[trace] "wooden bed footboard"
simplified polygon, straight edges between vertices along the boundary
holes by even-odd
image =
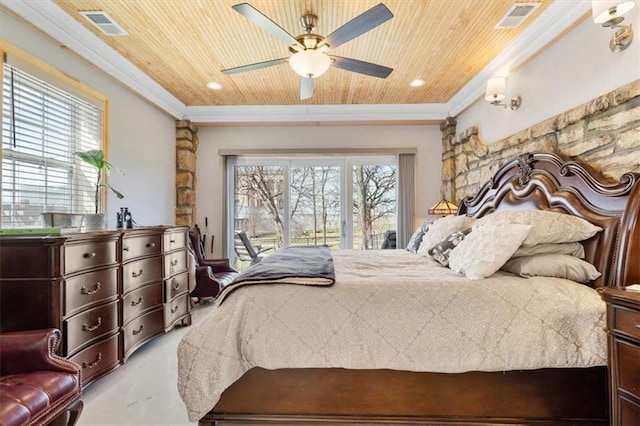
[[[225,391],[215,408],[201,420],[201,424],[230,421],[268,423],[272,422],[293,424],[312,423],[444,424],[560,424],[607,425],[607,387],[605,366],[583,369],[551,369],[496,372],[472,372],[455,374],[414,372],[387,370],[303,369],[266,370],[254,367]]]

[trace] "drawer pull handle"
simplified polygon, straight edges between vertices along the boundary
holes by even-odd
[[[640,329],[640,323],[636,323],[635,325],[634,323],[635,328]]]
[[[151,242],[149,243],[147,243],[146,246],[148,248],[153,248],[157,245],[155,243]]]
[[[137,329],[139,330],[133,330],[132,333],[134,336],[139,334],[143,331],[144,327],[144,324],[141,324],[139,328]]]
[[[83,258],[87,259],[90,258],[94,258],[96,255],[97,254],[94,252],[89,253],[87,252],[83,254]]]
[[[177,259],[173,260],[170,263],[170,264],[172,267],[177,265],[179,262],[179,260]]]
[[[123,251],[129,251],[129,247],[127,246],[128,247],[123,247]]]
[[[174,314],[177,310],[178,312],[179,307],[177,304],[176,306],[171,309],[171,314]]]
[[[172,240],[174,239],[170,240],[170,243],[173,244],[177,241],[176,240]]]
[[[86,295],[92,295],[98,292],[101,288],[101,283],[99,282],[97,282],[93,290],[90,290],[83,286],[81,289],[81,294]]]
[[[134,270],[131,274],[133,278],[136,278],[141,276],[143,272],[143,271],[141,268],[137,274]]]
[[[135,307],[136,306],[140,305],[143,301],[143,297],[141,297],[143,296],[139,297],[138,301],[133,301],[132,300],[131,305]]]
[[[89,369],[93,368],[99,364],[102,359],[102,354],[103,353],[99,352],[95,360],[90,362],[84,361],[82,364],[82,368],[89,368]]]
[[[179,282],[175,282],[174,280],[173,289],[175,290],[179,290],[181,286],[181,283]]]
[[[101,317],[98,317],[96,324],[92,326],[87,325],[89,324],[84,323],[82,327],[82,330],[85,331],[92,332],[96,330],[101,326],[102,322]]]

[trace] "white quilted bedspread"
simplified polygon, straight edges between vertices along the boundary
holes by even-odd
[[[313,287],[293,285],[262,285],[238,289],[188,332],[178,347],[178,390],[188,410],[190,421],[197,421],[215,405],[224,389],[253,367],[271,369],[340,367],[354,369],[388,369],[441,372],[494,371],[556,367],[581,367],[606,365],[605,306],[596,291],[586,286],[561,279],[537,277],[525,279],[500,272],[485,280],[469,280],[427,258],[402,250],[356,251],[342,250],[334,253],[336,284],[331,287]]]

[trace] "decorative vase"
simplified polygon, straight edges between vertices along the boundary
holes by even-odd
[[[107,225],[107,213],[100,213],[98,214],[85,214],[83,218],[83,227],[84,231],[95,231],[102,230],[106,229]]]

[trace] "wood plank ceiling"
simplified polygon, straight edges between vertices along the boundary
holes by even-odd
[[[299,100],[300,77],[285,63],[268,68],[232,75],[223,75],[220,70],[289,56],[288,47],[230,8],[243,0],[55,0],[59,6],[188,106],[207,105],[386,104],[445,103],[525,29],[552,1],[540,0],[541,6],[516,29],[493,29],[515,0],[382,0],[395,17],[371,31],[333,50],[332,54],[380,64],[395,69],[387,79],[374,78],[332,67],[315,81],[314,97],[304,101]],[[377,4],[381,0],[248,0],[251,4],[294,36],[305,32],[298,21],[301,15],[310,11],[320,18],[314,33],[326,36],[345,23]],[[104,11],[128,32],[127,36],[107,37],[89,23],[78,11]],[[206,88],[205,84],[211,80],[222,84],[224,89],[215,91]],[[417,88],[409,87],[409,81],[423,78],[427,84]]]

